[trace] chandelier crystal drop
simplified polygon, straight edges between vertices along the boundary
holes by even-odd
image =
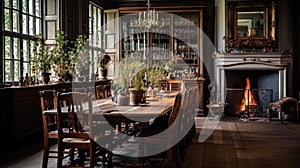
[[[147,11],[139,12],[138,22],[138,26],[141,28],[143,28],[148,30],[153,26],[158,26],[158,12],[155,11],[155,9],[150,9],[151,3],[150,5],[150,0],[148,0],[147,3]]]

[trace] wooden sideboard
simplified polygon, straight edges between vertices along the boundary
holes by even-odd
[[[40,102],[39,95],[39,91],[44,90],[59,90],[76,88],[83,87],[94,87],[98,85],[110,85],[110,80],[101,80],[103,81],[87,82],[59,83],[55,84],[42,85],[38,85],[26,87],[14,87],[0,88],[0,103],[1,107],[0,118],[0,127],[2,131],[2,135],[6,135],[6,138],[1,138],[1,143],[4,148],[10,145],[6,144],[21,144],[20,141],[24,145],[25,143],[34,139],[42,139],[42,115]]]

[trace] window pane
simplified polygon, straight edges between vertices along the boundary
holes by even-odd
[[[92,22],[93,26],[93,32],[92,32],[95,36],[95,33],[97,29],[97,24],[96,26],[97,20],[97,9],[94,5],[93,12],[93,24]]]
[[[28,3],[27,5],[27,0],[22,0],[22,11],[23,13],[27,13]]]
[[[28,6],[29,10],[29,14],[32,15],[34,14],[33,7],[33,0],[29,0],[29,5]]]
[[[91,16],[89,19],[89,33],[91,36],[92,32],[92,22],[93,24],[92,20],[93,20]]]
[[[41,19],[36,18],[36,33],[34,34],[38,35],[42,33],[41,30]]]
[[[24,61],[29,61],[29,56],[28,47],[29,49],[28,44],[28,40],[23,40],[23,55]]]
[[[36,0],[35,5],[35,15],[39,17],[41,16],[41,1],[40,0]]]
[[[10,0],[4,0],[4,7],[10,7]]]
[[[102,28],[101,23],[101,17],[102,17],[101,13],[101,9],[98,9],[98,14],[97,29],[97,33],[96,31],[97,35],[97,40],[96,38],[97,41],[96,42],[98,47],[101,47],[101,43],[100,43],[102,38],[101,37],[101,32]]]
[[[12,74],[10,66],[11,68],[12,66],[11,67],[12,63],[11,65],[12,61],[6,60],[5,63],[5,80],[6,82],[11,81],[12,81],[12,78],[11,74]]]
[[[28,34],[28,15],[23,15],[22,24],[22,33],[24,34]]]
[[[16,9],[20,9],[18,7],[19,5],[18,0],[14,0],[12,1],[13,3],[13,8]]]
[[[18,38],[14,38],[13,41],[13,48],[14,52],[13,50],[14,58],[15,59],[19,59],[20,57],[20,51],[19,53],[20,49],[19,40]]]
[[[10,20],[11,22],[10,15],[10,10],[8,9],[4,9],[4,21],[5,19],[4,23],[5,21],[4,26],[5,30],[11,31],[9,30],[11,30],[10,25]]]
[[[19,28],[18,30],[19,24],[19,12],[14,10],[13,13],[13,31],[15,32],[19,32]]]
[[[30,41],[29,52],[30,52],[29,55],[33,54],[33,47],[35,44],[34,45],[35,42],[34,41]]]
[[[34,35],[34,18],[30,16],[29,17],[29,35]]]
[[[11,39],[10,41],[11,38],[6,36],[5,39],[4,46],[5,44],[5,52],[4,56],[5,54],[5,59],[10,59],[11,58],[10,53],[11,53],[11,49],[10,45]]]
[[[92,13],[93,7],[90,3],[89,8],[89,34],[92,34],[92,24],[93,20],[92,22],[93,17],[92,19]]]
[[[23,71],[25,75],[27,73],[30,75],[31,73],[30,72],[32,71],[30,70],[30,64],[29,63],[23,63],[23,67],[24,67]],[[26,76],[24,75],[24,76]]]
[[[19,73],[20,71],[20,66],[19,61],[14,61],[14,79],[15,81],[20,80],[19,76],[20,77]]]

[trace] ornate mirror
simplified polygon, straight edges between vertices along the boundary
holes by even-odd
[[[262,38],[266,36],[266,32],[265,12],[266,14],[265,10],[259,10],[255,11],[237,11],[237,19],[236,32],[236,36],[237,38],[246,37],[254,37],[252,38],[262,37]]]
[[[268,47],[272,47],[272,48],[276,47],[276,0],[264,0],[266,1],[251,0],[245,1],[227,0],[226,15],[226,35],[229,39],[238,40],[244,42],[251,40],[252,42],[252,47],[259,48]]]

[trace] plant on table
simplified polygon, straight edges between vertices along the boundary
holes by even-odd
[[[148,69],[148,79],[150,83],[151,87],[154,87],[158,85],[159,84],[159,80],[163,78],[165,75],[165,71],[160,68],[156,67],[152,67]]]

